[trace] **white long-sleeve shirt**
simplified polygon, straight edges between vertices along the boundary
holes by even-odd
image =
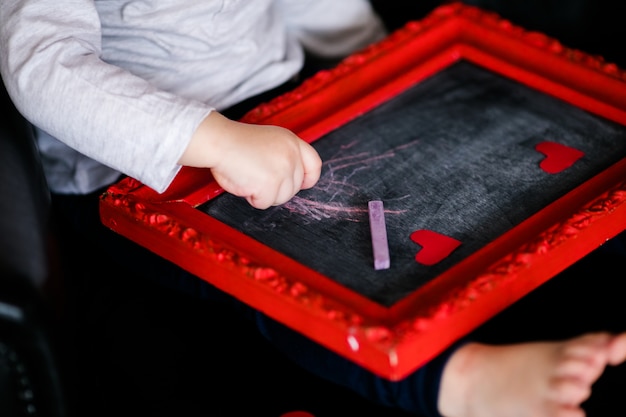
[[[39,146],[50,188],[57,193],[87,193],[112,183],[122,172],[161,192],[167,188],[180,168],[177,163],[200,122],[214,109],[219,110],[283,83],[299,71],[303,62],[303,47],[321,56],[341,56],[384,36],[383,26],[367,0],[1,0],[0,5],[0,71],[7,90],[19,111],[36,127]]]

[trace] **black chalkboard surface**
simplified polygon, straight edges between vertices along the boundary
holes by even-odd
[[[626,127],[593,115],[579,108],[462,60],[332,132],[313,143],[324,161],[322,177],[313,189],[302,191],[286,204],[263,211],[252,208],[243,199],[224,194],[202,205],[198,209],[372,300],[385,306],[390,306],[602,170],[626,156]],[[391,260],[390,269],[374,270],[367,208],[369,200],[383,200]],[[442,261],[430,266],[419,264],[414,257],[421,247],[410,239],[411,233],[422,228],[454,238],[462,244]],[[571,166],[558,173],[549,173],[538,166],[545,156],[534,148],[542,142],[553,142],[573,148],[585,154]]]

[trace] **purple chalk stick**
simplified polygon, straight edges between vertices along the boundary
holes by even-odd
[[[384,209],[382,201],[375,200],[368,202],[369,217],[370,223],[372,246],[373,246],[374,266],[375,270],[388,269],[390,266],[390,260],[386,228],[384,214]]]

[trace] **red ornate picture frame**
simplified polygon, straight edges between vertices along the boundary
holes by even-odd
[[[404,377],[466,334],[626,228],[626,157],[598,173],[533,215],[390,306],[381,305],[202,212],[196,208],[223,193],[207,170],[183,168],[167,192],[160,194],[129,177],[112,186],[101,198],[101,218],[105,225],[301,333],[383,377],[396,380]],[[384,40],[350,56],[333,69],[319,72],[296,89],[254,109],[242,119],[249,123],[274,124],[289,128],[311,143],[458,62],[464,60],[619,125],[626,126],[626,72],[613,64],[565,46],[543,34],[527,31],[492,13],[457,3],[439,7],[423,20],[410,23]]]

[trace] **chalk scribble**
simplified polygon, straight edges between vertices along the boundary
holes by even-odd
[[[357,142],[353,142],[342,146],[333,157],[326,159],[323,163],[322,174],[313,192],[304,192],[294,197],[279,208],[301,215],[310,221],[334,218],[339,219],[358,222],[367,219],[367,205],[351,206],[344,203],[346,201],[359,201],[359,195],[362,191],[358,184],[350,180],[360,171],[374,168],[377,162],[394,158],[398,151],[404,150],[416,145],[418,139],[386,151],[381,154],[372,154],[372,152],[361,152],[354,154],[348,154]],[[407,210],[391,210],[385,209],[385,214],[401,214]],[[394,199],[396,200],[409,198],[410,194]],[[315,199],[308,198],[309,193],[314,195]]]

